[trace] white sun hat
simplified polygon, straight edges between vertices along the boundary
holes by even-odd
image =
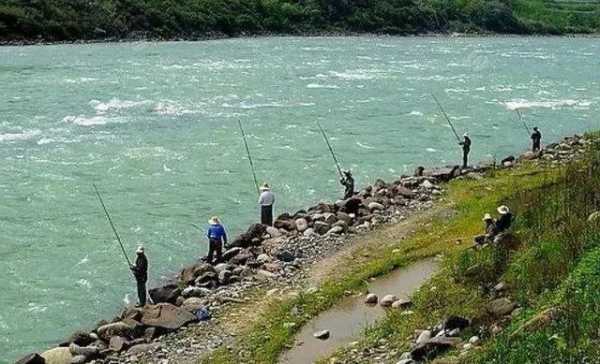
[[[208,222],[209,224],[214,225],[219,224],[220,222],[219,218],[216,216],[214,216],[210,218]]]
[[[500,214],[505,215],[509,213],[510,211],[508,207],[504,205],[497,207],[497,210]]]

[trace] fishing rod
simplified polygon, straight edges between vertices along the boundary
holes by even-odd
[[[529,136],[531,133],[531,132],[529,128],[526,123],[522,117],[522,115],[519,110],[518,108],[514,110],[517,114],[519,118],[519,119],[522,123],[526,130]]]
[[[344,179],[340,165],[335,154],[327,136],[324,130],[318,121],[317,120],[317,124],[325,140],[334,161],[341,178]]]
[[[121,248],[123,254],[130,268],[132,265],[125,251],[123,244],[117,231],[109,214],[101,196],[96,185],[94,183],[93,185],[94,189],[101,204],[106,216],[109,223],[112,229]]]
[[[204,229],[203,229],[197,225],[192,223],[191,226],[198,230],[198,231],[203,232],[204,232]]]
[[[238,119],[238,122],[239,126],[243,139],[248,158],[253,176],[257,194],[260,194],[260,192],[257,180],[255,169],[253,162],[248,145],[245,133],[242,125],[241,120]]]
[[[438,100],[433,93],[431,95],[440,109],[440,110],[444,116],[451,128],[456,138],[459,143],[461,142],[461,140],[453,125],[448,116],[444,110],[442,106]]]

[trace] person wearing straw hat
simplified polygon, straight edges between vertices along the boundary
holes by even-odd
[[[148,261],[144,251],[144,248],[141,244],[136,251],[136,259],[135,264],[130,267],[135,277],[137,285],[137,291],[139,303],[137,307],[141,307],[145,306],[147,298],[146,284],[148,277]]]
[[[224,228],[217,216],[213,216],[208,222],[210,226],[208,230],[207,235],[209,242],[209,248],[207,258],[207,262],[212,265],[213,263],[213,257],[216,252],[216,259],[214,264],[218,264],[222,260],[222,256],[223,244],[227,244],[227,236]]]
[[[533,127],[533,132],[531,136],[532,142],[532,150],[534,153],[540,151],[541,147],[541,143],[542,135],[538,128],[539,127]]]
[[[272,226],[273,222],[273,205],[275,201],[275,197],[271,190],[270,186],[265,182],[260,188],[261,193],[260,194],[258,202],[261,208],[261,223],[268,226]]]
[[[497,220],[496,225],[496,233],[501,233],[509,229],[512,223],[513,217],[513,216],[508,207],[504,205],[497,207],[498,214],[499,212],[500,216],[501,217]]]
[[[496,228],[495,221],[489,213],[486,213],[482,219],[485,225],[485,233],[481,235],[476,236],[474,239],[476,243],[482,245],[482,244],[491,242],[496,233]]]
[[[351,198],[355,193],[354,189],[355,183],[354,179],[350,170],[347,170],[343,172],[344,176],[340,181],[340,182],[345,188],[344,200]]]
[[[468,166],[468,156],[470,152],[471,144],[472,143],[470,138],[469,137],[468,133],[464,133],[463,138],[464,138],[462,142],[458,142],[460,143],[458,144],[462,146],[463,154],[463,167],[461,168],[466,169]]]

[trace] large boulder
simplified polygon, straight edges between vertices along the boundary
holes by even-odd
[[[254,257],[254,256],[249,250],[245,249],[243,249],[243,250],[229,260],[230,263],[236,265],[240,265],[244,264],[250,259]]]
[[[283,229],[287,231],[292,231],[296,230],[296,225],[295,220],[291,219],[280,219],[276,220],[273,224],[274,228],[279,229]]]
[[[516,304],[505,297],[504,297],[493,300],[489,303],[487,307],[487,311],[494,316],[501,317],[510,314],[517,306]]]
[[[459,346],[461,342],[460,338],[449,337],[439,336],[440,337],[435,337],[416,345],[411,352],[412,359],[419,361],[425,361],[426,359],[430,359],[434,357],[440,353],[451,348]]]
[[[252,224],[249,228],[245,233],[241,234],[235,239],[226,247],[230,248],[235,247],[240,247],[245,248],[253,245],[257,245],[256,242],[260,243],[262,241],[262,237],[266,234],[266,225],[260,224]]]
[[[32,353],[25,356],[15,362],[15,364],[45,364],[45,360],[43,357],[36,353]]]
[[[187,285],[192,284],[198,276],[212,270],[212,266],[207,263],[199,263],[186,268],[181,271],[179,277],[179,281],[180,281]],[[162,302],[169,302],[167,301],[159,301]]]
[[[362,200],[361,199],[356,197],[353,197],[342,201],[338,204],[340,211],[349,214],[357,214],[362,204]]]
[[[234,257],[242,251],[242,248],[240,247],[235,247],[225,251],[222,256],[222,257],[224,261],[228,261]]]
[[[187,324],[196,320],[196,316],[185,310],[176,306],[166,303],[162,303],[155,305],[148,305],[144,307],[144,313],[142,319],[142,323],[147,326],[156,327],[169,330],[176,330]]]
[[[306,219],[304,218],[299,218],[295,220],[296,229],[301,233],[308,229],[308,223]]]
[[[204,308],[204,302],[201,298],[197,297],[191,297],[187,299],[182,303],[181,308],[187,311],[192,313],[198,310],[199,309]]]
[[[154,288],[149,290],[149,294],[151,298],[154,303],[163,303],[161,302],[175,303],[177,299],[181,292],[181,290],[174,284],[169,284],[162,287]]]
[[[100,350],[100,348],[96,346],[80,346],[74,343],[69,344],[69,349],[72,355],[77,356],[81,355],[87,357],[89,357],[94,356],[98,354]]]
[[[47,351],[41,354],[41,356],[45,361],[46,364],[70,364],[73,356],[68,348],[64,347],[59,347]]]
[[[134,335],[134,330],[136,329],[135,325],[132,325],[128,322],[123,321],[119,321],[101,326],[97,330],[98,336],[104,340],[109,341],[112,336],[116,336],[131,337]]]
[[[182,292],[182,296],[186,298],[197,297],[195,298],[205,297],[211,293],[209,289],[201,287],[190,286],[185,288]]]
[[[470,326],[470,320],[467,319],[459,316],[450,316],[443,322],[442,326],[444,330],[450,331],[456,329],[462,330]]]
[[[390,307],[394,302],[398,300],[398,298],[394,295],[390,294],[385,296],[380,300],[380,305],[383,307]]]
[[[115,352],[120,352],[127,349],[130,345],[130,344],[129,340],[125,337],[119,336],[114,336],[110,338],[108,349],[109,349]]]
[[[454,178],[458,177],[460,175],[461,169],[458,165],[454,166],[434,169],[431,173],[431,176],[441,181],[447,182]]]
[[[329,230],[330,230],[331,226],[325,222],[321,221],[315,221],[313,227],[314,230],[317,234],[322,235],[326,234]]]
[[[416,193],[414,192],[410,189],[401,185],[398,185],[394,187],[394,193],[408,199],[411,199],[416,197]]]
[[[69,337],[68,341],[69,343],[73,343],[80,346],[86,346],[90,344],[96,340],[87,332],[83,331],[76,331]]]

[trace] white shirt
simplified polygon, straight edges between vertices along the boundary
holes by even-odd
[[[262,206],[268,206],[273,205],[275,201],[275,197],[273,193],[269,190],[268,190],[261,192],[258,203]]]

